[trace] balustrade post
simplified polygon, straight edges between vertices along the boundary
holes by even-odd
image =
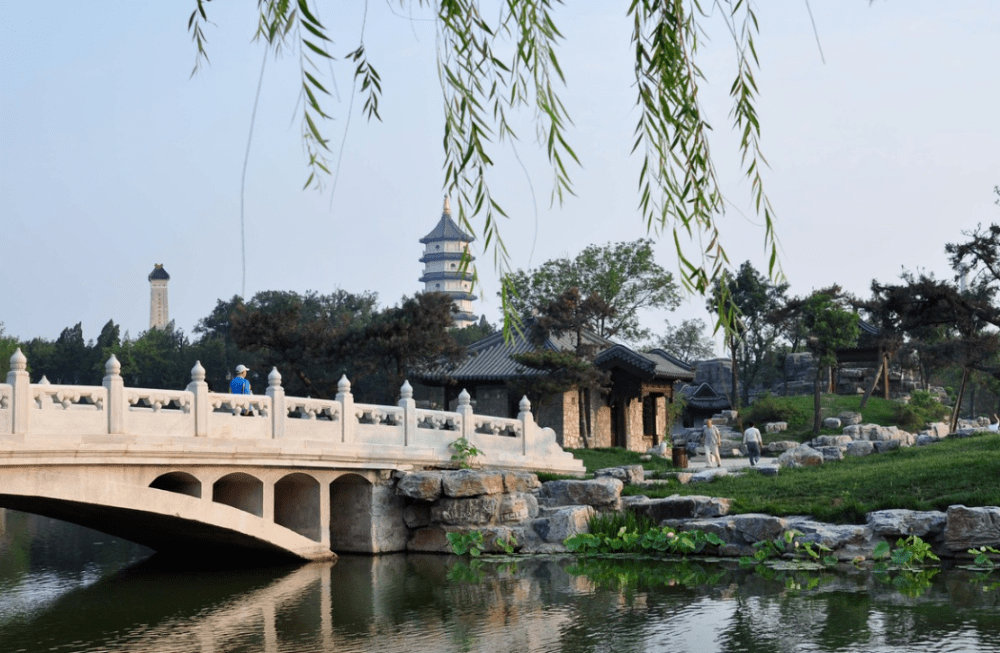
[[[285,392],[281,384],[281,376],[276,367],[273,367],[272,371],[268,376],[269,385],[266,391],[266,395],[271,398],[271,430],[273,439],[281,439],[285,437],[285,429],[287,417],[287,412],[285,396]]]
[[[106,374],[103,378],[102,384],[106,391],[106,399],[105,410],[107,414],[107,432],[111,435],[119,435],[125,433],[125,420],[124,416],[125,410],[124,383],[120,375],[121,365],[113,353],[104,365]]]
[[[398,403],[399,407],[403,408],[404,412],[403,425],[404,423],[404,446],[409,446],[416,433],[417,423],[415,402],[413,398],[413,387],[405,380],[400,389],[400,399]]]
[[[529,437],[532,451],[536,444],[536,427],[531,410],[531,405],[525,394],[519,404],[519,409],[518,420],[521,421],[522,431],[522,454],[527,456],[529,448]]]
[[[10,359],[10,370],[7,376],[7,384],[12,386],[11,408],[12,412],[12,434],[17,435],[27,434],[30,427],[30,406],[33,401],[29,375],[26,370],[27,364],[27,359],[18,347]]]
[[[354,412],[354,403],[353,396],[350,391],[351,385],[346,376],[344,374],[338,383],[338,392],[335,399],[340,403],[342,429],[340,434],[342,442],[354,442],[354,437],[355,427],[357,422]]]
[[[191,381],[186,389],[193,394],[193,403],[192,408],[194,423],[194,437],[208,437],[208,419],[210,404],[208,394],[208,386],[205,381],[206,371],[198,360],[195,365],[191,371]]]
[[[471,396],[464,387],[458,397],[459,403],[457,409],[461,419],[461,437],[465,439],[468,443],[473,444],[473,437],[475,430],[474,416],[473,409],[471,405]]]

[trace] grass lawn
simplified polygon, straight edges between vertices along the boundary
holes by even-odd
[[[709,495],[733,499],[731,513],[758,512],[781,516],[794,515],[810,515],[819,520],[834,523],[863,523],[867,512],[880,509],[943,510],[951,505],[962,504],[971,507],[1000,505],[1000,434],[989,434],[971,438],[948,440],[922,447],[916,447],[824,464],[815,468],[782,469],[776,478],[753,473],[718,479],[709,484],[684,485],[672,480],[656,488],[627,486],[623,495],[644,495],[653,498],[674,495]]]

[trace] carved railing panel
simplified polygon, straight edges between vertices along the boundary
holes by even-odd
[[[186,391],[177,391],[134,388],[125,388],[125,399],[131,411],[148,411],[156,413],[163,411],[177,411],[187,414],[191,412],[193,404],[193,393]]]
[[[96,386],[82,386],[39,384],[32,386],[32,397],[35,407],[41,410],[68,410],[72,409],[93,410],[102,410],[106,401],[107,393],[104,387]]]

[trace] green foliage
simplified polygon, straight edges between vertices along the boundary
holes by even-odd
[[[812,542],[802,538],[802,532],[795,530],[788,530],[773,540],[764,540],[756,542],[753,546],[754,552],[753,556],[740,558],[740,565],[747,566],[760,564],[772,558],[789,558],[801,562],[821,564],[828,567],[836,565],[839,561],[836,557],[829,555],[831,549],[822,543]]]
[[[600,555],[616,553],[641,553],[651,555],[664,555],[668,554],[683,555],[700,553],[708,546],[720,546],[724,543],[717,535],[696,530],[681,531],[668,527],[658,527],[649,519],[627,512],[608,515],[595,515],[589,522],[589,532],[575,534],[564,541],[568,550],[579,555]]]
[[[777,397],[768,393],[764,393],[757,398],[755,402],[746,409],[741,417],[745,425],[749,420],[761,425],[769,422],[786,422],[790,426],[805,423],[811,416],[804,404],[801,397]]]
[[[478,531],[470,531],[468,532],[447,532],[446,537],[451,545],[455,555],[463,556],[467,554],[474,557],[482,555],[484,548],[484,537],[482,532]]]
[[[607,310],[590,312],[586,317],[586,328],[604,337],[616,336],[628,341],[637,341],[649,337],[650,333],[639,325],[639,311],[646,309],[674,309],[680,304],[680,296],[672,275],[656,263],[652,239],[642,239],[632,242],[610,243],[602,246],[590,245],[573,259],[563,258],[550,260],[531,270],[510,272],[508,279],[515,293],[510,300],[512,309],[525,320],[555,301],[567,290],[575,287],[582,298],[600,298]]]
[[[875,562],[874,571],[884,573],[892,569],[907,571],[918,571],[930,561],[939,562],[939,558],[933,553],[931,546],[916,535],[912,535],[906,538],[897,540],[895,548],[891,548],[887,542],[883,541],[878,543],[873,551],[872,558]]]
[[[663,349],[686,363],[691,363],[698,360],[710,359],[715,357],[715,341],[707,334],[707,325],[700,319],[683,320],[677,327],[672,327],[669,320],[664,321],[665,325],[663,333],[655,343],[655,347]]]
[[[637,197],[642,219],[650,232],[672,231],[684,285],[704,294],[729,262],[716,219],[726,207],[707,138],[711,128],[704,115],[698,92],[703,75],[696,61],[707,20],[721,20],[733,37],[736,64],[730,89],[732,126],[739,137],[737,148],[755,209],[763,217],[769,272],[777,274],[777,244],[771,207],[763,188],[764,159],[759,147],[760,123],[756,110],[757,20],[751,3],[737,2],[720,11],[693,3],[643,0],[630,3],[628,11],[634,26],[631,39],[635,53],[634,82],[638,117],[632,149],[642,157]],[[509,257],[498,226],[506,213],[492,192],[490,181],[498,144],[511,144],[519,138],[513,127],[521,110],[530,111],[540,146],[544,147],[553,173],[553,201],[573,192],[569,168],[579,162],[566,134],[571,118],[558,90],[565,81],[558,57],[558,43],[563,37],[555,22],[552,2],[511,2],[485,8],[480,0],[451,0],[439,3],[417,0],[409,3],[411,12],[427,6],[437,27],[438,67],[443,96],[444,183],[448,193],[458,198],[458,221],[465,230],[481,235],[500,273],[510,272]],[[289,50],[300,59],[301,132],[309,172],[305,186],[316,185],[329,173],[329,141],[323,134],[324,121],[332,120],[321,101],[328,95],[326,77],[334,78],[333,66],[346,64],[365,100],[364,113],[377,119],[381,83],[362,42],[339,58],[330,53],[335,42],[344,42],[319,21],[315,1],[261,0],[256,38],[274,53]],[[206,58],[207,0],[198,0],[187,25],[196,47],[195,73]],[[514,317],[509,304],[515,293],[508,279],[501,282],[505,316]],[[481,229],[473,229],[471,220],[482,219]]]
[[[481,456],[483,452],[474,446],[465,438],[461,437],[454,441],[448,445],[456,452],[451,456],[451,460],[457,462],[462,469],[467,469],[472,467],[471,463],[477,456]]]
[[[966,552],[974,557],[974,563],[977,567],[992,572],[997,566],[994,560],[995,556],[1000,556],[1000,550],[987,546],[980,546],[982,547],[970,549]]]
[[[939,421],[950,413],[950,409],[942,404],[932,395],[928,391],[916,390],[911,393],[910,402],[896,405],[894,420],[899,427],[908,431],[915,431],[923,429],[929,423]]]

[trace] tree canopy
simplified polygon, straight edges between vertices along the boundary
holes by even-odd
[[[513,271],[508,278],[512,292],[508,296],[511,307],[522,319],[529,318],[560,299],[567,290],[575,287],[582,300],[603,304],[602,310],[589,306],[586,327],[603,337],[619,337],[627,341],[636,342],[650,337],[650,331],[640,325],[640,311],[647,309],[674,309],[680,304],[679,289],[672,274],[664,270],[655,260],[652,239],[640,239],[633,242],[622,242],[588,246],[574,258],[560,258],[547,261],[534,269]]]

